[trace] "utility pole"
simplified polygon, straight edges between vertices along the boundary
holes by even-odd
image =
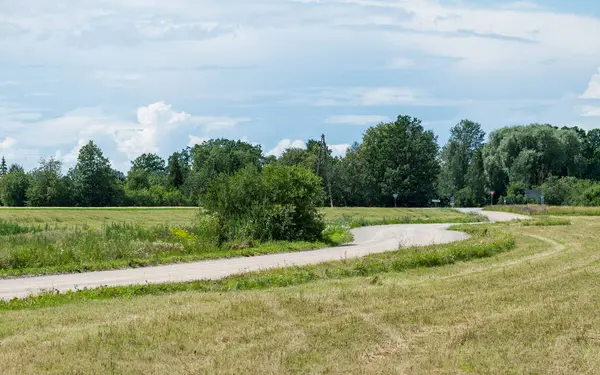
[[[326,145],[325,136],[323,133],[321,136],[320,144],[318,152],[317,169],[316,168],[317,175],[319,175],[321,164],[323,164],[323,172],[326,182],[328,190],[329,195],[330,205],[332,208],[334,207],[333,202],[331,190],[331,182],[330,180],[327,165],[328,167],[328,150]]]

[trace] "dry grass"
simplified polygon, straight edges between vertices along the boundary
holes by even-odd
[[[187,293],[77,303],[51,308],[2,312],[0,316],[0,374],[24,373],[230,374],[251,373],[274,374],[296,373],[367,374],[408,373],[477,373],[496,374],[519,373],[561,374],[570,373],[600,373],[600,255],[596,234],[600,228],[600,219],[579,217],[571,226],[541,227],[505,226],[518,239],[515,250],[492,257],[450,266],[336,281],[320,282],[294,287],[262,291],[217,293]]]

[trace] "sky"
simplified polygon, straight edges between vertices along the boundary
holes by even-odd
[[[59,157],[67,168],[75,164],[79,148],[91,139],[98,144],[115,168],[126,171],[135,157],[152,151],[166,158],[172,152],[207,139],[223,137],[260,145],[265,153],[278,155],[288,147],[302,147],[308,138],[318,139],[323,132],[335,153],[342,156],[349,144],[360,140],[366,128],[407,114],[421,119],[424,127],[434,131],[441,145],[448,139],[449,129],[463,118],[479,122],[487,133],[502,126],[535,123],[600,128],[600,1],[592,0],[497,1],[493,0],[139,0],[0,0],[0,155],[29,169],[36,166],[40,158]]]

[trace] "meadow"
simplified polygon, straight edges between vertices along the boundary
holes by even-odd
[[[321,240],[315,242],[299,241],[256,241],[244,239],[223,244],[217,241],[215,222],[197,208],[124,208],[90,209],[69,208],[59,209],[17,209],[1,208],[0,213],[0,277],[49,274],[138,267],[221,258],[307,250],[339,245],[353,240],[350,228],[359,226],[379,224],[433,222],[463,223],[483,220],[482,217],[464,214],[451,209],[428,209],[344,208],[324,209],[323,213],[328,224]]]
[[[484,208],[485,210],[507,212],[536,216],[539,215],[562,216],[600,216],[600,207],[582,206],[555,206],[543,205],[530,204],[526,205],[500,205],[488,206]]]
[[[2,303],[0,326],[0,373],[160,373],[167,370],[172,374],[205,373],[225,374],[240,373],[284,374],[289,373],[378,373],[537,373],[552,374],[600,372],[600,316],[596,313],[600,307],[600,255],[596,233],[600,228],[600,220],[594,217],[572,217],[568,221],[543,221],[531,226],[521,222],[460,226],[456,230],[470,231],[472,238],[457,243],[379,254],[360,259],[235,276],[222,281],[111,288],[83,291],[62,295],[50,294],[28,300]]]

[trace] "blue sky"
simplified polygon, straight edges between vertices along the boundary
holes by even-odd
[[[69,166],[75,162],[78,149],[91,138],[99,144],[117,169],[127,170],[131,159],[147,151],[165,155],[206,138],[225,137],[261,144],[265,153],[278,154],[289,145],[302,147],[304,140],[326,134],[329,144],[341,155],[347,146],[360,138],[366,128],[401,114],[416,116],[445,143],[450,127],[465,117],[481,123],[487,132],[501,126],[538,122],[594,128],[600,125],[600,2],[579,0],[528,2],[415,0],[62,0],[26,0],[0,2],[0,154],[31,169],[41,157],[58,156]]]

